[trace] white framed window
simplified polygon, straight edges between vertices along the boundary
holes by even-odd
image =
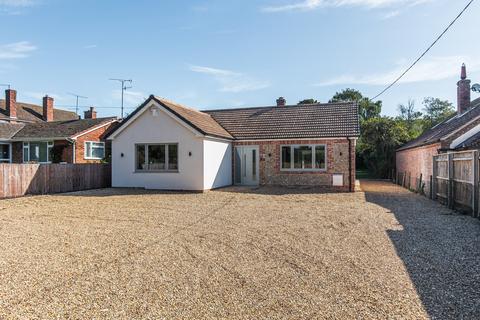
[[[284,145],[280,146],[280,171],[327,171],[327,152],[326,145],[322,144],[316,144],[314,145]]]
[[[87,141],[84,144],[84,159],[91,160],[101,160],[105,158],[105,143],[103,142]]]
[[[0,143],[0,163],[11,163],[11,144],[9,143]]]
[[[174,143],[167,144],[135,144],[135,171],[144,172],[178,172],[178,144]]]
[[[51,156],[50,154],[54,144],[52,141],[40,141],[36,142],[23,142],[23,162],[47,163],[51,163]]]

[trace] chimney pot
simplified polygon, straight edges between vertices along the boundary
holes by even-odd
[[[46,95],[43,99],[43,120],[47,122],[50,122],[54,120],[54,100],[53,98]]]
[[[6,109],[7,115],[11,118],[16,119],[17,117],[17,109],[16,100],[17,94],[16,90],[11,89],[7,89],[6,91],[5,89],[5,99]]]
[[[462,64],[461,73],[461,80],[457,84],[457,113],[462,114],[470,108],[471,102],[471,80],[467,79],[467,75],[466,68],[465,64]]]
[[[286,104],[286,99],[283,97],[279,97],[276,101],[278,107],[285,106]]]
[[[97,112],[96,112],[94,107],[93,106],[88,109],[90,110],[85,111],[84,114],[84,119],[96,119],[97,117]]]

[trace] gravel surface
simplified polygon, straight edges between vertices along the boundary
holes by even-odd
[[[0,319],[252,319],[383,318],[404,319],[479,317],[480,222],[471,218],[455,215],[440,205],[385,182],[364,182],[361,187],[366,191],[353,194],[319,194],[312,190],[262,188],[258,190],[231,188],[201,194],[185,193],[163,193],[134,190],[109,189],[61,195],[31,197],[0,201]]]

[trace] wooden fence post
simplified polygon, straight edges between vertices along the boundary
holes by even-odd
[[[448,156],[448,193],[447,204],[450,209],[454,209],[454,170],[453,153],[449,153]]]
[[[430,187],[429,185],[430,189],[430,199],[434,200],[433,199],[433,176],[430,176]]]
[[[421,193],[422,189],[422,183],[423,175],[421,172],[419,179],[417,187],[417,193]]]
[[[479,183],[479,152],[477,151],[473,151],[472,161],[472,165],[473,171],[472,169],[473,179],[473,186],[472,205],[472,212],[474,217],[478,217],[479,215]]]
[[[432,196],[432,200],[436,200],[437,198],[437,192],[438,184],[437,186],[438,167],[437,156],[433,156],[432,175],[431,184]]]

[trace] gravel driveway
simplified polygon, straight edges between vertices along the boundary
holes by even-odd
[[[60,318],[85,319],[196,319],[204,318],[237,319],[396,318],[480,318],[480,241],[480,223],[472,218],[456,215],[439,205],[385,182],[363,182],[363,191],[352,194],[319,194],[311,190],[229,188],[204,194],[168,193],[110,189],[61,195],[32,197],[0,201],[0,319]]]

